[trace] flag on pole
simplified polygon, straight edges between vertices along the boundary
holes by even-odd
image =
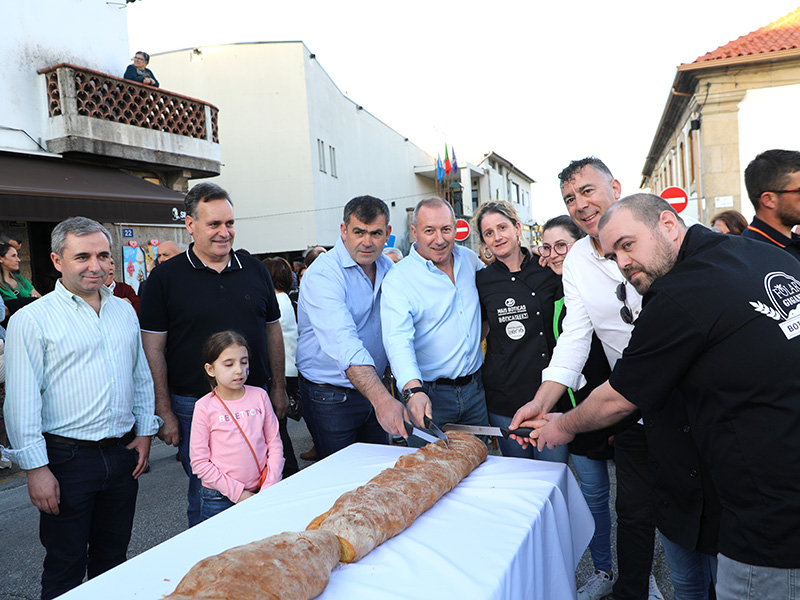
[[[443,164],[441,160],[441,156],[437,154],[436,172],[437,182],[441,182],[445,175]]]
[[[455,147],[451,147],[453,156],[452,161],[452,170],[454,174],[457,174],[459,170],[459,167],[457,162],[456,155],[454,148]]]
[[[451,173],[452,167],[449,157],[447,145],[445,145],[445,154],[444,165],[445,173],[449,175]]]

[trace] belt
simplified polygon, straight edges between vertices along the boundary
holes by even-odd
[[[459,387],[467,385],[472,382],[479,373],[480,369],[479,369],[472,374],[455,378],[456,379],[440,378],[432,382],[424,382],[430,386],[431,384],[444,385]]]
[[[97,441],[88,440],[84,440],[69,438],[49,433],[44,433],[43,435],[47,443],[66,445],[93,447],[104,449],[112,447],[116,445],[126,445],[133,441],[135,434],[133,429],[122,437],[105,438]]]
[[[334,391],[339,391],[345,393],[351,393],[358,390],[351,388],[341,386],[337,386],[329,384],[323,384],[314,382],[307,379],[302,374],[298,374],[298,378],[306,382],[307,384],[315,386],[320,388],[333,390]]]

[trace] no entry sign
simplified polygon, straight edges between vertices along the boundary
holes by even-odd
[[[660,195],[663,199],[670,203],[677,213],[682,212],[688,205],[688,193],[680,187],[672,186],[663,190]]]
[[[466,220],[462,219],[458,219],[456,222],[456,228],[455,241],[462,241],[466,240],[469,236],[470,232],[470,225]]]

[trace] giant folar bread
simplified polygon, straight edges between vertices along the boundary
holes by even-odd
[[[364,485],[340,496],[331,509],[313,520],[306,529],[333,532],[340,540],[342,562],[353,562],[359,560],[377,546],[410,526],[416,518],[435,504],[439,498],[452,489],[474,469],[486,459],[488,452],[485,444],[473,435],[463,433],[449,432],[449,449],[440,442],[429,444],[413,453],[403,455],[392,468],[384,470]]]
[[[307,531],[300,533],[284,533],[245,545],[236,547],[198,562],[181,581],[174,593],[166,598],[170,600],[226,600],[235,599],[282,600],[309,600],[318,596],[327,586],[332,569],[339,563],[341,548],[340,543],[334,534],[324,531]]]

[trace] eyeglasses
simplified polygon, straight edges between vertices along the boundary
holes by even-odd
[[[538,248],[540,256],[547,258],[551,255],[551,250],[560,255],[565,255],[568,251],[571,245],[563,242],[558,242],[551,247],[544,245],[540,245]]]
[[[793,193],[800,193],[800,188],[795,188],[797,189],[774,190],[765,190],[765,192],[769,192],[778,194]]]
[[[624,303],[624,305],[620,310],[620,315],[624,323],[629,324],[633,324],[634,320],[633,314],[627,302],[626,295],[626,286],[625,282],[621,282],[616,288],[615,293],[618,300]]]

